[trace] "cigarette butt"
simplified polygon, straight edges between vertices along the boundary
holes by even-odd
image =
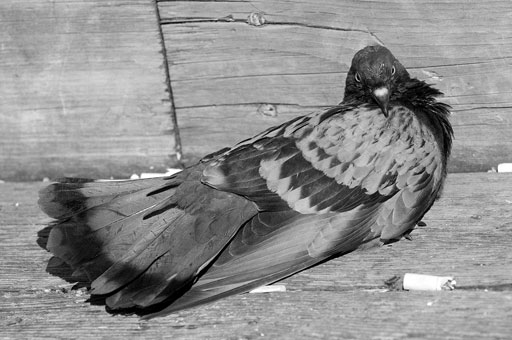
[[[498,164],[497,168],[497,172],[501,173],[508,172],[512,172],[512,163],[500,163],[502,164]]]
[[[279,292],[286,292],[286,286],[284,285],[268,285],[266,286],[262,286],[249,291],[249,293],[260,293]]]
[[[405,273],[403,281],[403,290],[421,290],[432,291],[447,290],[451,290],[455,289],[456,282],[453,277],[440,276],[426,275],[421,274]]]

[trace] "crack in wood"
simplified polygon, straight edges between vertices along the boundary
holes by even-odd
[[[327,108],[331,106],[325,105],[302,105],[294,103],[288,103],[280,102],[282,103],[270,102],[246,102],[242,103],[238,103],[212,104],[198,105],[180,106],[176,106],[176,110],[187,109],[195,109],[213,107],[219,108],[220,107],[226,107],[249,106],[258,106],[262,104],[270,104],[276,106],[282,106],[295,107],[314,110],[319,109],[319,110]]]
[[[505,60],[512,59],[512,56],[506,56],[508,57],[491,58],[481,61],[462,63],[445,64],[433,65],[427,65],[415,67],[408,67],[409,70],[420,70],[430,68],[451,67],[469,66],[487,64],[493,63],[494,61],[501,60]]]
[[[165,39],[161,24],[158,24],[162,21],[158,4],[159,0],[154,0],[155,15],[156,15],[158,29],[161,43],[162,51],[161,51],[163,58],[165,76],[165,80],[169,97],[170,105],[170,109],[171,119],[173,124],[173,128],[175,143],[175,148],[176,158],[179,164],[181,163],[182,155],[182,145],[180,133],[178,123],[172,86],[169,67],[169,62],[167,54],[167,49],[165,43]]]
[[[236,19],[229,15],[227,16],[218,18],[202,17],[188,17],[162,18],[160,21],[160,25],[182,24],[193,23],[209,23],[224,22],[228,22],[247,23],[247,19]]]
[[[300,72],[278,73],[256,74],[250,74],[226,76],[208,76],[198,77],[174,80],[175,83],[183,82],[187,82],[201,80],[206,80],[210,81],[219,80],[242,79],[259,78],[273,77],[290,76],[310,76],[333,75],[344,75],[348,72],[325,71],[323,72]]]
[[[478,110],[487,110],[506,109],[512,109],[512,105],[508,106],[478,106],[469,108],[461,109],[453,109],[450,111],[455,112],[462,112]]]
[[[161,25],[172,25],[192,23],[240,23],[249,24],[247,19],[234,18],[231,14],[226,16],[217,18],[205,17],[185,17],[167,18],[163,18],[159,21]],[[293,26],[309,28],[349,32],[359,32],[371,35],[376,40],[381,44],[383,43],[375,34],[367,29],[337,27],[324,25],[310,24],[299,22],[292,22],[294,21],[284,22],[274,21],[266,19],[265,23],[257,27],[273,26],[271,25],[280,26]]]
[[[192,0],[194,2],[207,2],[226,3],[246,3],[251,1],[239,0],[228,0],[224,1],[220,0]],[[174,2],[178,0],[156,0],[157,3],[159,3]]]

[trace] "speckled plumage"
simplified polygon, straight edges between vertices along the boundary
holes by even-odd
[[[86,276],[91,283],[92,294],[103,296],[108,307],[113,310],[132,310],[151,317],[198,305],[274,282],[326,260],[358,249],[395,241],[408,234],[430,208],[441,191],[451,146],[452,130],[447,118],[448,106],[435,100],[440,92],[421,81],[410,78],[404,67],[384,47],[367,47],[356,54],[347,77],[344,101],[331,109],[296,118],[227,149],[206,157],[199,163],[172,177],[137,181],[105,182],[78,180],[65,180],[42,189],[39,204],[47,214],[57,219],[49,235],[46,248],[73,267],[76,276]]]

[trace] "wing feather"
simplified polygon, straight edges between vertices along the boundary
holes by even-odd
[[[226,296],[250,290],[259,286],[277,281],[314,265],[333,255],[350,252],[372,239],[371,226],[375,217],[374,207],[370,209],[343,213],[333,213],[318,215],[305,215],[291,211],[284,213],[260,213],[245,225],[204,275],[196,282],[192,288],[170,306],[160,312],[148,315],[150,317],[167,314],[177,310],[216,300]],[[272,223],[273,216],[277,221]]]

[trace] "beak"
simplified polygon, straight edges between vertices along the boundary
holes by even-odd
[[[383,86],[384,87],[380,87],[373,90],[372,95],[373,98],[381,109],[386,118],[388,117],[388,110],[389,98],[390,94],[388,88]]]

